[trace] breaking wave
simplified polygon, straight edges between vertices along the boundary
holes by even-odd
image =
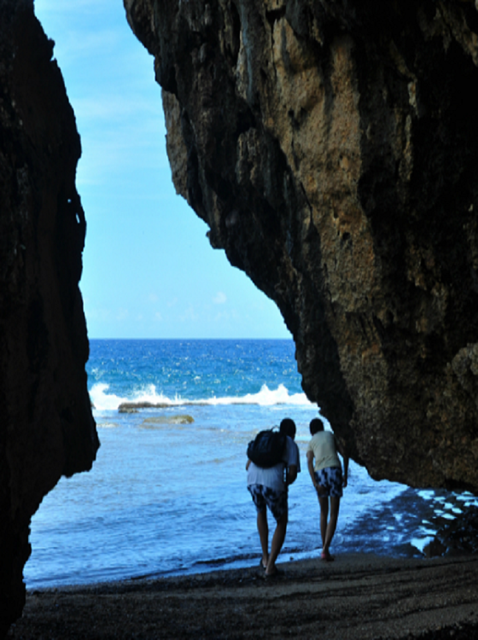
[[[240,397],[227,396],[196,399],[183,398],[177,394],[173,399],[157,392],[155,385],[151,385],[139,391],[132,397],[122,397],[108,393],[109,385],[105,383],[97,383],[91,388],[90,395],[93,406],[96,411],[113,411],[126,407],[130,410],[137,408],[159,407],[163,408],[200,405],[216,406],[223,405],[248,405],[271,406],[280,405],[313,406],[304,393],[289,394],[288,390],[282,383],[275,389],[269,389],[265,383],[259,392],[246,394]]]

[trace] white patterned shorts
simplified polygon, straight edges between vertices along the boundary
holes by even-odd
[[[342,487],[343,483],[342,476],[342,467],[328,467],[314,472],[317,483],[320,485],[319,496],[322,497],[342,497],[343,493]]]
[[[268,507],[277,522],[283,514],[287,512],[288,508],[288,494],[287,489],[280,492],[260,484],[248,485],[248,489],[251,494],[254,503],[258,513],[264,511]]]

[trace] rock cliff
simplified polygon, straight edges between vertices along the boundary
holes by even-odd
[[[62,474],[68,475],[90,468],[99,446],[87,391],[85,365],[88,355],[88,346],[82,301],[78,286],[82,267],[81,259],[85,233],[85,218],[75,186],[76,165],[81,151],[73,113],[67,99],[61,73],[52,57],[53,43],[47,39],[33,13],[33,0],[0,0],[0,638],[22,610],[24,600],[23,567],[30,553],[28,538],[30,519],[46,493],[52,489]]]
[[[308,398],[316,402],[354,458],[366,466],[371,475],[413,485],[478,490],[478,10],[473,2],[464,0],[362,0],[124,0],[130,26],[155,58],[155,77],[163,89],[169,155],[176,189],[209,225],[211,246],[224,249],[232,265],[243,269],[256,285],[276,302],[295,340],[298,366]]]

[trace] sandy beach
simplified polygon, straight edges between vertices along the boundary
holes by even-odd
[[[141,579],[79,587],[29,591],[23,616],[10,630],[7,638],[49,640],[125,638],[155,639],[172,638],[212,638],[216,639],[297,637],[349,640],[375,640],[389,638],[453,638],[457,640],[478,638],[478,559],[476,555],[424,560],[394,559],[359,554],[337,556],[334,562],[324,563],[318,559],[280,564],[281,575],[273,579],[265,579],[261,568],[250,568],[154,580]]]

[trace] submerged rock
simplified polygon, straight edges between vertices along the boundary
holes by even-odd
[[[165,403],[152,403],[148,401],[140,401],[138,402],[125,402],[120,404],[118,408],[118,413],[138,413],[140,409],[163,408],[167,408],[169,405]]]
[[[423,552],[426,557],[451,556],[457,556],[474,554],[478,554],[478,507],[467,507],[463,512],[452,519],[436,518],[431,522],[432,526],[436,526],[437,532],[428,544],[424,547]]]
[[[47,39],[33,13],[33,0],[0,0],[0,382],[0,638],[4,635],[10,623],[21,614],[24,601],[23,567],[31,552],[28,539],[30,520],[45,494],[54,487],[60,477],[90,468],[99,444],[91,411],[85,369],[89,351],[81,296],[78,286],[85,232],[85,217],[75,186],[75,171],[80,152],[80,141],[59,69],[52,57],[53,43]]]
[[[437,533],[436,538],[437,542],[442,545],[443,549],[442,554],[451,555],[474,554],[478,554],[478,507],[469,507],[464,513],[453,520],[442,524]]]
[[[174,415],[165,415],[152,417],[144,419],[141,426],[144,428],[154,428],[158,425],[190,424],[194,422],[194,418],[187,414],[178,414]]]
[[[155,58],[156,79],[162,85],[167,127],[167,145],[175,188],[209,225],[211,246],[224,249],[232,265],[243,269],[256,285],[276,302],[295,341],[298,366],[308,398],[317,403],[355,460],[365,465],[374,478],[385,478],[413,485],[478,490],[478,96],[478,12],[474,3],[454,0],[380,3],[369,0],[359,4],[326,0],[187,0],[124,0],[130,26]]]

